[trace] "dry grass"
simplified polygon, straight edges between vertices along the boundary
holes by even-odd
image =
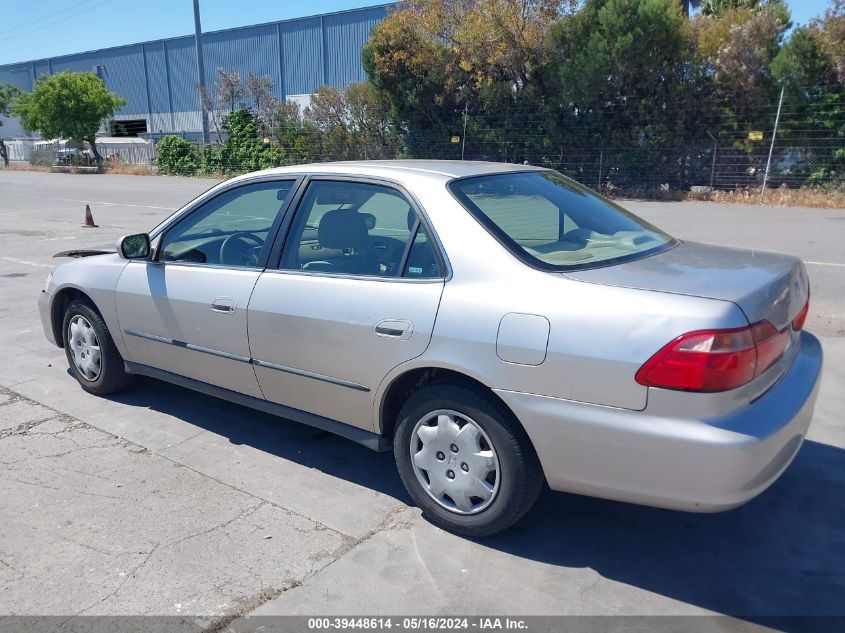
[[[50,168],[48,166],[34,165],[25,165],[11,164],[7,167],[0,166],[0,171],[30,171],[45,172],[49,172]]]
[[[845,208],[845,190],[829,190],[819,187],[807,187],[796,189],[791,189],[783,186],[779,188],[766,190],[762,204],[773,206],[790,206],[828,208]],[[739,189],[727,191],[717,191],[699,194],[689,193],[685,196],[687,200],[696,200],[723,203],[752,204],[760,204],[760,188],[752,189]]]
[[[157,171],[155,167],[150,165],[120,164],[107,167],[104,171],[104,173],[110,174],[143,176],[156,175]]]
[[[119,165],[111,167],[106,167],[99,173],[126,175],[134,175],[143,176],[156,175],[156,171],[154,167],[147,165]],[[50,166],[38,165],[31,165],[13,164],[8,167],[0,167],[0,171],[18,171],[41,172],[50,172]]]

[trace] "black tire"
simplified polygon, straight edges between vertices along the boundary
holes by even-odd
[[[446,383],[436,383],[424,387],[410,397],[400,411],[394,441],[394,454],[400,476],[407,491],[429,521],[445,530],[465,536],[484,537],[506,530],[522,517],[535,503],[544,483],[542,469],[533,447],[524,431],[507,408],[480,388]],[[472,420],[485,432],[497,456],[499,465],[498,489],[490,505],[473,514],[462,514],[444,507],[429,494],[417,477],[411,454],[411,441],[417,422],[436,410],[451,410]]]
[[[105,323],[93,305],[89,300],[80,298],[72,301],[67,307],[64,314],[62,325],[63,344],[71,373],[84,390],[95,395],[104,395],[116,392],[128,385],[131,381],[132,376],[125,371],[124,361],[117,349]],[[96,335],[100,353],[100,371],[95,379],[89,379],[78,369],[74,361],[69,332],[71,320],[80,316],[89,322]]]

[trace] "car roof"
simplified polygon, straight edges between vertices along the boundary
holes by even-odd
[[[472,176],[519,171],[535,171],[541,168],[528,165],[477,161],[443,160],[372,160],[370,161],[351,161],[305,164],[275,168],[252,173],[269,174],[305,173],[396,177],[402,174],[424,176],[428,175],[444,180]]]

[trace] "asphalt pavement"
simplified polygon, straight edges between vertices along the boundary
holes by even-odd
[[[137,380],[133,387],[108,399],[87,395],[68,374],[64,352],[43,339],[35,303],[58,251],[113,243],[119,235],[148,229],[215,182],[205,179],[0,172],[0,615],[158,614],[232,618],[248,614],[465,614],[664,615],[731,614],[742,624],[769,615],[845,615],[845,247],[845,210],[625,201],[623,205],[680,238],[796,254],[806,261],[813,285],[808,329],[821,337],[826,357],[825,373],[809,438],[790,469],[763,496],[732,512],[708,515],[679,513],[545,491],[536,507],[510,532],[480,541],[456,537],[431,526],[408,501],[389,454],[376,453],[326,433],[151,380]],[[82,228],[85,204],[89,204],[99,228]]]

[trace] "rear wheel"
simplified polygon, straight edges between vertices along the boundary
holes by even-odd
[[[449,531],[468,536],[487,536],[507,529],[532,507],[542,487],[543,477],[541,467],[530,442],[509,411],[481,389],[450,384],[432,384],[413,394],[400,411],[397,430],[394,439],[394,451],[399,472],[406,489],[431,522]]]
[[[75,299],[68,306],[65,312],[63,322],[63,343],[71,372],[84,390],[96,395],[105,395],[120,390],[131,381],[131,376],[126,373],[123,360],[117,349],[103,320],[90,302],[84,299]]]

